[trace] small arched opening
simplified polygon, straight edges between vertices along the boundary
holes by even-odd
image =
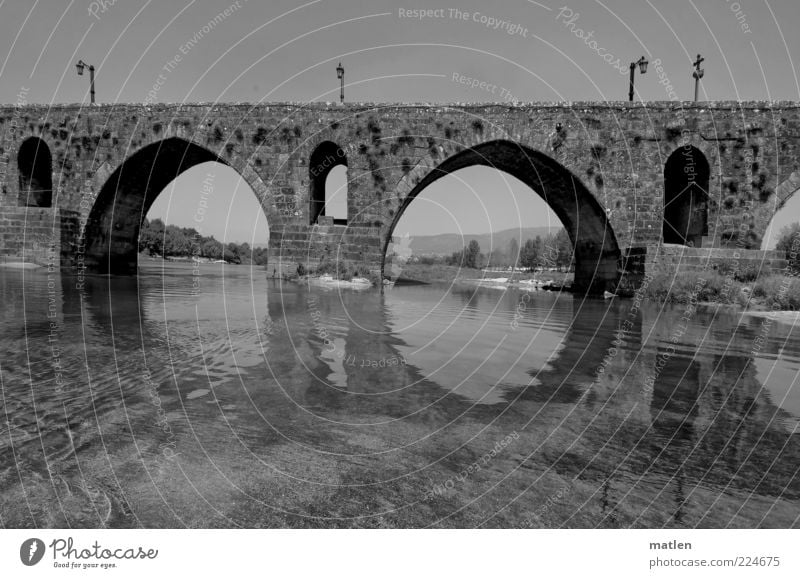
[[[52,207],[52,162],[51,155],[48,145],[41,139],[37,137],[32,137],[25,140],[20,147],[18,153],[19,195],[19,205],[34,207]]]
[[[325,223],[346,225],[348,217],[347,202],[347,160],[346,153],[337,144],[330,141],[325,141],[318,146],[311,155],[309,165],[309,223],[312,225]]]
[[[663,242],[667,243],[702,247],[702,238],[708,234],[708,194],[710,170],[705,155],[698,149],[690,145],[685,145],[672,153],[665,164],[664,175],[664,188]]]

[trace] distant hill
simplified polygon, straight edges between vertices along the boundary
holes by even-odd
[[[512,238],[516,238],[521,246],[528,238],[532,239],[539,235],[544,238],[550,233],[555,234],[563,227],[557,226],[545,227],[517,228],[481,234],[466,234],[462,236],[458,234],[443,234],[423,236],[409,236],[410,248],[413,255],[449,255],[466,247],[473,239],[477,241],[482,253],[487,253],[491,250],[506,250]],[[396,242],[401,242],[396,236]]]
[[[487,253],[490,249],[507,249],[512,238],[517,238],[521,246],[528,239],[533,239],[538,235],[544,238],[550,233],[555,234],[563,227],[555,225],[551,227],[535,227],[516,229],[509,229],[483,234],[467,234],[463,236],[456,234],[445,234],[409,236],[411,252],[415,255],[449,255],[466,247],[472,239],[477,240],[483,253]],[[256,248],[267,247],[268,243],[257,243],[252,246]]]

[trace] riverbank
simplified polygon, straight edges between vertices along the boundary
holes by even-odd
[[[519,270],[511,271],[488,271],[454,266],[440,265],[406,264],[395,282],[399,284],[428,283],[466,283],[496,279],[506,279],[511,283],[526,281],[537,281],[558,286],[572,284],[573,274],[554,271],[531,272]]]

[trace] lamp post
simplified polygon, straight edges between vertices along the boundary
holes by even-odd
[[[88,66],[90,78],[90,100],[91,104],[95,104],[95,82],[94,77],[95,69],[93,65],[88,65],[80,59],[76,65],[78,75],[81,76],[83,75],[84,68]]]
[[[638,64],[641,74],[646,73],[647,69],[648,62],[643,55],[638,61],[630,63],[630,70],[629,93],[629,101],[632,102],[634,98],[634,78],[635,70]]]
[[[340,80],[340,103],[343,104],[344,102],[344,69],[342,66],[341,61],[336,69],[338,79]]]
[[[697,59],[692,65],[696,68],[693,72],[693,76],[695,80],[695,86],[694,101],[697,102],[699,93],[699,84],[700,80],[704,75],[704,70],[700,68],[700,65],[704,60],[699,53]]]

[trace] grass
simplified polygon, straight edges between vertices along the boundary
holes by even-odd
[[[751,276],[744,277],[751,282],[743,281],[730,274],[725,275],[717,271],[685,271],[678,275],[672,274],[658,273],[651,278],[642,291],[643,297],[659,303],[688,303],[692,301],[700,303],[714,303],[737,306],[747,309],[759,310],[763,309],[778,310],[800,310],[800,280],[794,277],[776,274],[763,275],[753,280]],[[619,291],[620,296],[633,296],[634,290],[629,287]]]

